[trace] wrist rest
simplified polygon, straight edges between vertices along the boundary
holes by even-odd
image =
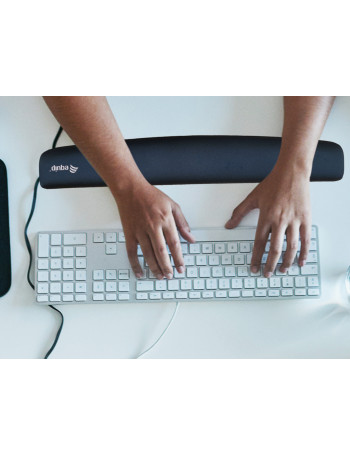
[[[193,184],[218,183],[253,183],[262,181],[271,171],[277,160],[281,145],[281,138],[273,137],[227,136],[180,136],[178,137],[167,137],[132,139],[126,140],[135,161],[145,178],[154,185]],[[48,150],[41,155],[39,165],[40,185],[45,188],[97,187],[106,185],[76,146],[67,146]],[[314,160],[310,181],[336,181],[342,178],[344,171],[344,158],[342,148],[336,143],[325,141],[319,141]]]
[[[10,244],[9,221],[8,196],[8,187],[6,166],[2,160],[0,160],[0,297],[7,293],[11,285],[11,265]]]

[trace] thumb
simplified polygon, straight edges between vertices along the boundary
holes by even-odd
[[[191,243],[195,242],[195,239],[191,232],[190,228],[185,218],[179,205],[175,203],[172,208],[172,212],[174,217],[175,223],[182,237],[187,241]]]
[[[249,195],[246,199],[233,210],[231,218],[226,222],[225,227],[225,228],[230,229],[231,229],[235,228],[248,213],[256,207]]]

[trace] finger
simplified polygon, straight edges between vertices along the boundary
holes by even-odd
[[[137,241],[134,239],[129,239],[129,241],[126,237],[126,247],[129,260],[131,266],[134,273],[137,278],[141,278],[143,275],[143,271],[140,265],[137,254]]]
[[[282,273],[286,273],[288,269],[292,264],[295,258],[298,249],[299,233],[299,224],[293,224],[288,227],[286,232],[286,236],[287,246],[284,256],[282,266],[281,264],[280,270]]]
[[[152,244],[153,250],[159,266],[163,275],[170,280],[173,276],[173,269],[170,262],[169,255],[168,250],[167,252],[166,244],[162,228],[160,227],[155,231],[149,234],[150,240]]]
[[[275,269],[279,259],[281,255],[285,231],[285,227],[281,226],[276,227],[278,228],[273,228],[271,232],[270,247],[266,264],[264,268],[264,275],[266,278],[270,278]]]
[[[185,269],[184,264],[183,253],[182,255],[181,245],[177,229],[175,223],[172,219],[167,227],[163,229],[164,234],[167,244],[168,245],[176,268],[179,273],[183,273]]]
[[[226,222],[225,227],[225,228],[229,229],[233,229],[235,227],[240,223],[244,216],[246,216],[249,212],[255,208],[257,208],[255,203],[254,203],[252,198],[249,195],[244,201],[235,208],[230,219]]]
[[[261,218],[259,218],[258,224],[255,236],[254,244],[253,249],[251,261],[251,270],[254,274],[258,272],[261,264],[261,260],[263,255],[265,251],[266,245],[270,231],[270,224],[264,224],[261,220]]]
[[[311,223],[303,223],[300,227],[300,237],[301,245],[299,257],[299,261],[298,262],[300,267],[304,266],[307,260],[307,257],[309,252],[311,233]]]
[[[151,242],[148,236],[140,239],[139,241],[144,257],[145,260],[154,276],[158,279],[163,279],[164,277],[155,255],[153,249]]]
[[[182,237],[187,241],[191,243],[193,243],[196,241],[185,218],[179,205],[178,204],[174,204],[172,208],[173,218],[174,216],[175,223]]]

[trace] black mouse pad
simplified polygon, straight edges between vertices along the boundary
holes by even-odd
[[[11,285],[11,265],[10,246],[9,223],[8,196],[8,190],[6,166],[2,160],[0,160],[0,297],[7,293]]]

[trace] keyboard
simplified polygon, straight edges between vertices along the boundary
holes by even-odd
[[[321,294],[321,286],[317,228],[313,225],[309,253],[306,265],[300,268],[295,262],[284,275],[278,269],[282,262],[283,252],[276,270],[270,279],[265,278],[262,272],[271,243],[267,242],[261,269],[256,274],[249,271],[256,228],[242,227],[231,230],[213,228],[197,229],[192,230],[197,242],[191,245],[180,237],[182,250],[186,268],[183,274],[178,273],[174,267],[174,279],[156,280],[144,260],[140,246],[138,249],[138,257],[144,272],[143,278],[136,279],[130,267],[127,255],[123,230],[95,231],[39,232],[36,237],[35,278],[36,302],[41,304],[122,303],[194,301],[225,301],[305,299],[319,298]],[[286,240],[282,250],[286,251]]]

